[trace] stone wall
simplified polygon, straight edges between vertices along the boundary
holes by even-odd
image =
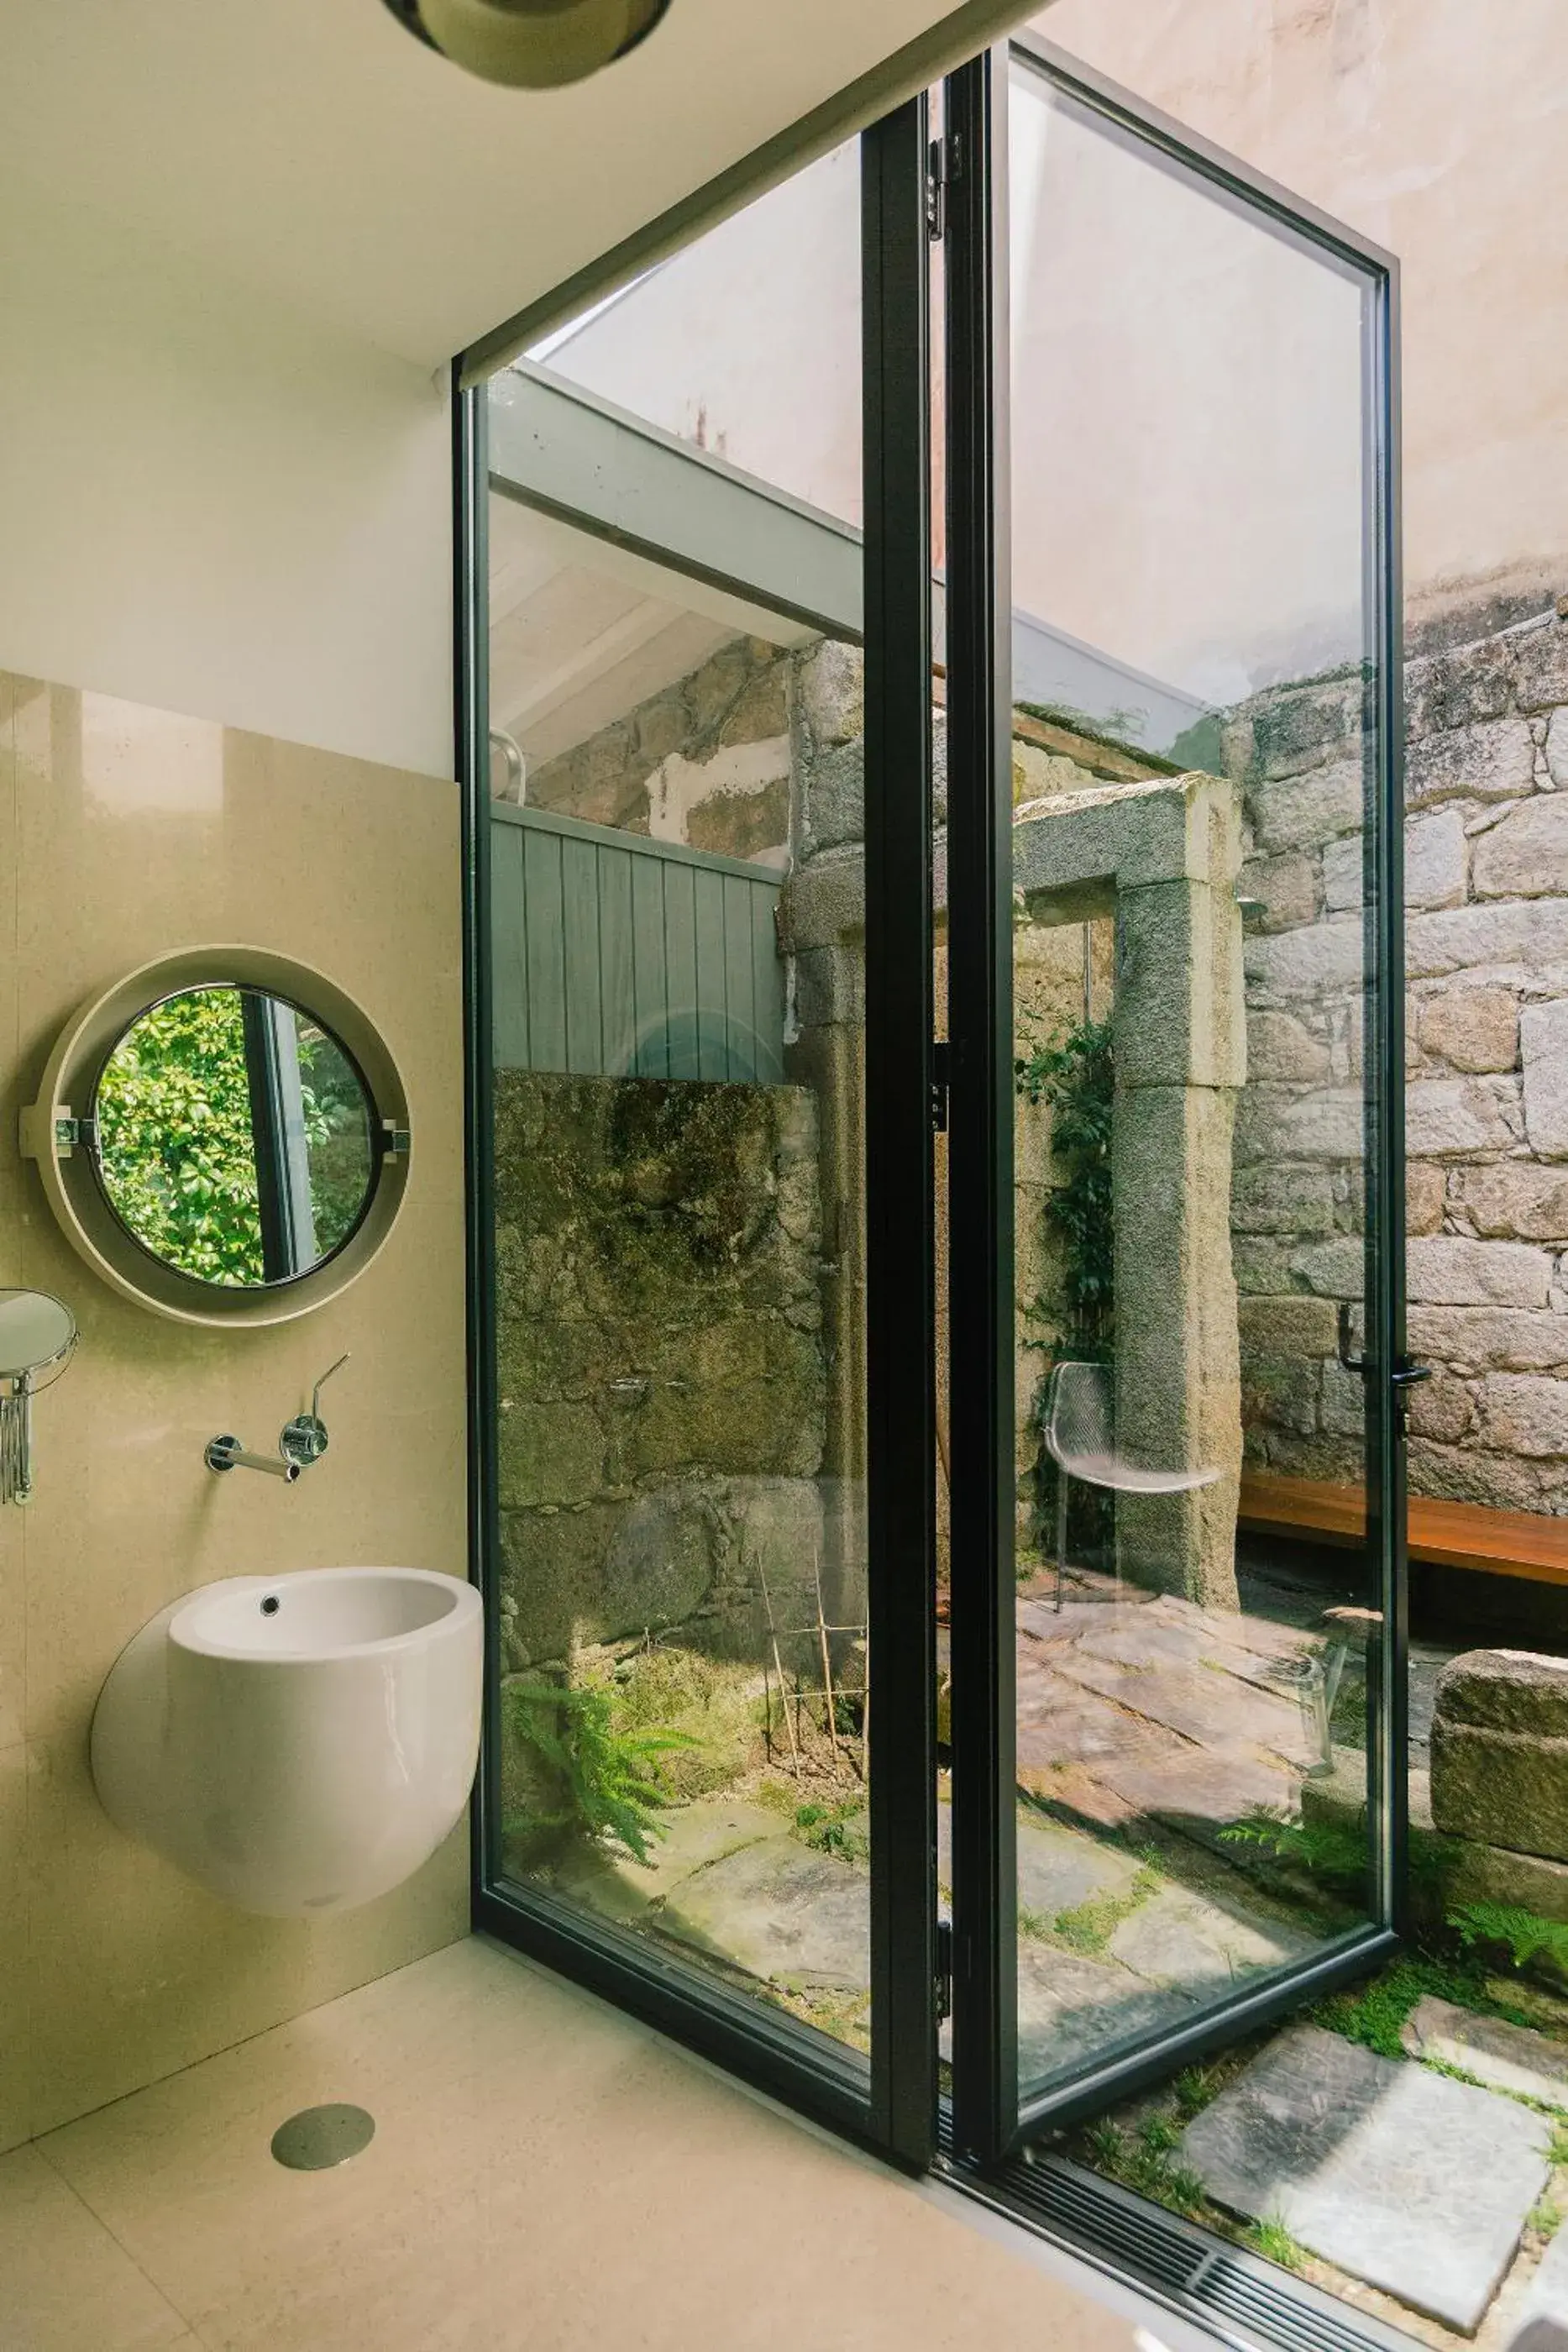
[[[813,1568],[822,1538],[821,1474],[827,1433],[816,1104],[804,1088],[613,1079],[505,1070],[496,1077],[495,1172],[504,1666],[513,1674],[561,1664],[585,1646],[674,1632],[708,1654],[761,1661],[768,1655],[764,1576],[782,1623],[814,1615]]]
[[[1530,1511],[1568,1510],[1568,625],[1552,612],[1537,620],[1424,650],[1408,666],[1406,1008],[1410,1347],[1437,1374],[1412,1396],[1410,1471],[1416,1492]],[[1248,948],[1249,1080],[1239,1129],[1233,1213],[1250,1458],[1312,1475],[1354,1477],[1359,1467],[1360,1387],[1335,1361],[1336,1306],[1362,1291],[1361,1091],[1362,834],[1359,678],[1342,675],[1270,692],[1236,714],[1226,733],[1227,764],[1245,785],[1252,851],[1240,885],[1264,909]]]
[[[530,804],[580,819],[711,852],[781,866],[787,861],[791,803],[791,656],[760,640],[737,636],[700,667],[578,746],[529,772],[526,789]]]

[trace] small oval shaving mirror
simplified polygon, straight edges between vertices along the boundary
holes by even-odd
[[[395,1066],[379,1033],[350,998],[321,976],[262,950],[235,948],[192,950],[141,969],[85,1009],[55,1047],[39,1101],[23,1116],[23,1151],[37,1160],[47,1192],[72,1243],[120,1291],[177,1319],[205,1324],[284,1321],[326,1301],[361,1271],[385,1238],[405,1187],[409,1146],[407,1105]]]
[[[76,1319],[65,1304],[51,1295],[18,1289],[0,1290],[0,1504],[28,1502],[32,1493],[32,1402],[38,1391],[50,1385],[67,1365],[78,1341]]]

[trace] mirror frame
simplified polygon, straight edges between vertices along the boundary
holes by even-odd
[[[340,1296],[380,1254],[401,1208],[411,1170],[411,1119],[406,1093],[391,1051],[373,1022],[345,992],[319,971],[266,950],[241,944],[192,948],[141,966],[86,1004],[62,1032],[48,1058],[37,1100],[21,1113],[21,1153],[36,1161],[50,1207],[77,1253],[121,1296],[170,1319],[207,1328],[263,1328],[296,1319]],[[141,1014],[173,995],[201,987],[251,987],[286,999],[328,1029],[347,1051],[370,1091],[372,1131],[387,1139],[376,1152],[371,1196],[352,1233],[331,1255],[305,1275],[255,1289],[207,1284],[159,1260],[116,1215],[78,1131],[108,1057]]]

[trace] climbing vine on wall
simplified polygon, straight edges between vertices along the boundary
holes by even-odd
[[[1015,1061],[1015,1090],[1023,1100],[1050,1108],[1051,1149],[1061,1180],[1048,1194],[1042,1214],[1047,1230],[1057,1242],[1060,1284],[1025,1305],[1028,1343],[1057,1358],[1110,1361],[1114,1334],[1113,1257],[1114,1226],[1111,1154],[1114,1086],[1111,1023],[1085,1021],[1063,1034],[1030,1041],[1029,1050]],[[1079,1484],[1071,1496],[1069,1533],[1073,1552],[1102,1549],[1112,1533],[1108,1499],[1100,1490]],[[1035,1474],[1035,1507],[1041,1530],[1054,1523],[1056,1467],[1042,1445]],[[1032,1424],[1040,1437],[1048,1384],[1042,1381],[1034,1403]]]
[[[1059,1242],[1062,1272],[1059,1303],[1042,1297],[1030,1307],[1030,1318],[1041,1327],[1039,1343],[1059,1352],[1108,1361],[1113,1342],[1113,1203],[1111,1157],[1114,1084],[1111,1022],[1086,1021],[1062,1035],[1035,1043],[1014,1065],[1018,1095],[1033,1105],[1044,1102],[1051,1113],[1051,1148],[1063,1179],[1048,1195],[1043,1212],[1047,1227]]]

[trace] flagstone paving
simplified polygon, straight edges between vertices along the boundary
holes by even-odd
[[[1478,2014],[1429,1995],[1419,2001],[1402,2029],[1403,2045],[1411,2055],[1455,2067],[1494,2088],[1561,2107],[1568,2107],[1568,2045],[1531,2029]]]
[[[1244,1874],[1221,1832],[1258,1808],[1289,1811],[1312,1745],[1288,1675],[1317,1644],[1302,1628],[1209,1611],[1087,1574],[1057,1612],[1045,1591],[1024,1590],[1018,1603],[1017,1726],[1020,1804],[1017,1826],[1020,2063],[1026,2081],[1057,2074],[1097,2053],[1144,2036],[1242,1979],[1304,1957],[1332,1924],[1307,1912],[1295,1922]],[[552,1881],[559,1890],[777,1992],[836,2000],[869,1990],[869,1890],[863,1815],[842,1822],[838,1850],[822,1851],[774,1808],[717,1794],[664,1811],[644,1864],[593,1848],[560,1864]],[[938,1881],[952,1886],[952,1813],[938,1806]]]
[[[1474,2332],[1518,2250],[1526,2222],[1550,2176],[1551,2120],[1518,2101],[1375,2053],[1321,2028],[1302,2024],[1282,2034],[1186,2128],[1180,2153],[1216,2202],[1245,2217],[1281,2223],[1297,2242],[1344,2271],[1455,2329]]]

